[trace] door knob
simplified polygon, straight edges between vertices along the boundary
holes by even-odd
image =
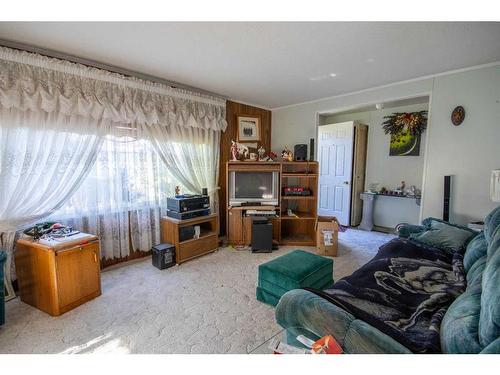
[[[350,183],[348,181],[344,181],[344,184],[348,185]]]

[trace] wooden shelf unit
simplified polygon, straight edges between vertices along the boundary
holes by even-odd
[[[226,166],[226,181],[229,181],[229,173],[236,171],[258,172],[263,171],[279,171],[279,205],[274,208],[278,216],[271,219],[273,224],[273,240],[281,245],[304,246],[316,246],[315,222],[317,218],[318,187],[318,162],[228,162]],[[227,215],[226,231],[229,243],[235,245],[251,245],[251,218],[245,216],[244,210],[255,209],[264,209],[264,206],[241,206],[233,207],[229,206],[229,194],[226,203]],[[301,186],[311,190],[312,196],[283,196],[282,191],[285,186]],[[288,207],[299,217],[286,215]],[[229,186],[226,186],[226,191],[229,191]]]
[[[161,242],[168,243],[175,245],[175,253],[176,263],[179,264],[191,259],[198,257],[217,250],[218,246],[218,214],[212,214],[207,216],[203,216],[186,220],[179,220],[169,217],[161,217]],[[194,238],[180,241],[179,230],[181,227],[200,225],[200,234],[199,238]]]

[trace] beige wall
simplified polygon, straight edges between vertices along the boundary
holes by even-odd
[[[272,110],[272,150],[280,152],[285,144],[291,146],[298,143],[308,143],[309,138],[316,138],[316,124],[320,113],[334,112],[374,103],[432,94],[430,108],[430,121],[426,136],[428,140],[428,148],[421,151],[425,152],[423,188],[422,216],[441,216],[443,175],[454,174],[451,220],[462,223],[483,218],[495,205],[489,198],[489,177],[491,170],[500,167],[500,65],[495,66],[394,85],[388,87]],[[458,105],[463,105],[467,113],[465,122],[459,127],[453,126],[450,121],[451,110]]]
[[[491,201],[489,191],[491,170],[500,168],[500,66],[436,78],[434,84],[431,107],[432,125],[427,136],[429,136],[427,166],[424,172],[425,199],[423,203],[424,216],[440,216],[442,211],[443,175],[453,174],[452,191],[451,220],[464,223],[474,219],[481,219],[498,204]],[[456,105],[461,105],[465,108],[466,114],[464,122],[458,128],[451,124],[450,115]]]

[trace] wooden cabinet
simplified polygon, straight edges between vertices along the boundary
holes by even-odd
[[[15,255],[16,268],[19,286],[19,292],[21,300],[53,316],[58,316],[94,298],[101,294],[100,269],[100,252],[98,239],[94,236],[89,235],[85,240],[81,239],[54,247],[43,245],[32,239],[20,239],[17,243],[17,249]]]
[[[257,206],[240,206],[230,207],[228,198],[226,202],[227,212],[227,228],[228,240],[230,244],[247,246],[251,244],[251,228],[252,222],[251,217],[245,215],[246,210],[256,210],[275,209],[277,217],[271,219],[273,226],[273,240],[281,245],[308,246],[316,246],[316,238],[315,223],[317,218],[318,192],[318,162],[282,162],[228,162],[226,166],[226,174],[236,171],[246,171],[251,172],[274,171],[279,172],[279,181],[280,191],[285,187],[300,186],[311,190],[311,196],[284,196],[280,193],[279,205],[275,207]],[[288,216],[287,209],[292,209],[293,215]],[[229,185],[225,187],[229,191]],[[227,175],[226,180],[230,180]]]
[[[161,220],[161,241],[164,243],[169,243],[175,246],[175,253],[176,263],[179,264],[191,259],[217,250],[218,246],[218,214],[211,214],[211,215],[185,220],[179,220],[165,216]],[[179,231],[182,228],[189,226],[200,226],[200,234],[199,238],[192,238],[181,241]]]

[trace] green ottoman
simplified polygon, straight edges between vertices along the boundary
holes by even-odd
[[[256,291],[257,300],[275,306],[277,305],[281,296],[290,290],[306,287],[318,289],[325,289],[333,284],[333,259],[327,258],[300,250],[295,250],[266,263],[260,265],[258,269],[258,285]]]

